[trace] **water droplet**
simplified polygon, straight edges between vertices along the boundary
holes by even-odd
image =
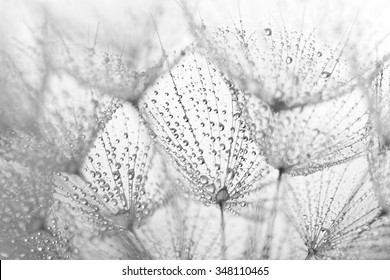
[[[216,188],[214,184],[210,184],[206,186],[205,189],[206,191],[213,194],[215,192]]]
[[[128,172],[129,181],[130,180],[132,180],[133,179],[135,174],[134,173],[134,169],[130,169]]]
[[[120,178],[120,172],[119,171],[115,171],[114,173],[113,171],[113,177],[115,181],[119,180]]]
[[[207,176],[203,175],[200,177],[200,182],[203,184],[207,184],[209,182],[209,178]]]
[[[81,198],[80,201],[83,205],[87,205],[88,203],[88,202],[85,198]]]
[[[264,34],[267,36],[271,36],[272,34],[272,30],[269,28],[265,28],[264,30]]]
[[[331,75],[331,73],[326,71],[323,71],[321,74],[321,78],[324,78],[325,79],[330,77]]]

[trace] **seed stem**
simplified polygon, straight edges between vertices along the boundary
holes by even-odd
[[[222,240],[221,251],[222,255],[222,259],[226,259],[226,242],[225,227],[224,210],[224,203],[222,200],[220,203],[219,201],[219,205],[221,216],[221,226]]]
[[[285,170],[283,168],[279,168],[279,173],[277,181],[277,185],[274,197],[273,198],[273,202],[271,210],[271,213],[269,221],[267,228],[266,238],[266,242],[263,248],[262,257],[264,259],[269,259],[270,255],[271,244],[272,242],[275,223],[277,211],[278,209],[278,204],[280,192],[280,186],[282,181],[282,177]]]

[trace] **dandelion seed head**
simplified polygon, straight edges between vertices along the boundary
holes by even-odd
[[[390,144],[388,55],[382,55],[388,40],[374,24],[357,16],[347,28],[349,18],[346,10],[343,22],[331,19],[340,15],[320,6],[305,5],[310,15],[327,15],[324,25],[319,24],[311,31],[312,19],[290,12],[290,6],[297,12],[300,3],[284,3],[288,16],[281,10],[281,22],[274,21],[251,28],[249,11],[258,18],[267,18],[269,3],[250,3],[246,12],[244,2],[232,2],[240,20],[235,23],[235,14],[224,14],[232,5],[228,3],[208,4],[207,12],[199,6],[194,17],[186,1],[167,3],[141,0],[130,4],[103,2],[90,9],[90,3],[79,3],[75,9],[60,3],[6,5],[5,21],[14,10],[22,11],[26,20],[20,26],[17,15],[2,32],[0,60],[0,259],[239,259],[333,259],[390,258],[389,150]],[[219,19],[230,27],[213,28]],[[187,18],[190,30],[183,23],[183,17]],[[202,24],[196,25],[198,15]]]

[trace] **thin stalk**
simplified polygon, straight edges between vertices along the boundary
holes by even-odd
[[[226,259],[226,241],[225,228],[224,211],[223,206],[224,208],[224,203],[222,202],[220,202],[219,205],[221,216],[221,226],[222,240],[221,251],[222,255],[222,259]]]
[[[141,259],[152,259],[152,257],[148,252],[148,250],[144,247],[143,243],[133,228],[129,230],[132,235],[134,236],[134,240],[131,240],[135,242],[132,242],[133,247],[134,245],[135,251],[143,258]],[[146,258],[145,257],[146,255]]]
[[[269,259],[270,255],[271,244],[272,242],[274,230],[275,223],[277,211],[278,209],[278,204],[280,191],[280,187],[282,179],[282,174],[283,176],[284,171],[283,169],[279,169],[279,175],[277,181],[277,185],[274,197],[273,198],[273,204],[271,209],[271,213],[269,221],[267,228],[266,238],[266,242],[263,248],[262,257],[262,259]]]
[[[222,243],[222,259],[226,259],[226,242],[225,227],[224,212],[224,208],[226,201],[228,201],[230,197],[229,193],[226,187],[227,186],[225,186],[217,192],[216,197],[216,202],[219,206],[221,215],[221,223]]]

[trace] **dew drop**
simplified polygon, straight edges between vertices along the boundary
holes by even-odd
[[[206,186],[205,189],[206,191],[210,193],[214,193],[216,188],[215,189],[215,185],[214,184],[210,184]]]
[[[119,171],[115,171],[114,173],[113,171],[113,177],[115,181],[119,180],[120,178],[120,172]]]
[[[266,36],[271,36],[272,34],[272,30],[270,28],[266,28],[265,27],[264,32]]]
[[[81,198],[80,201],[83,205],[87,205],[88,203],[88,202],[85,198]]]
[[[323,71],[321,74],[321,78],[324,78],[325,79],[330,77],[331,75],[331,73],[326,71]]]
[[[209,182],[209,178],[207,176],[203,175],[200,177],[200,182],[203,184],[207,184]]]
[[[130,169],[128,172],[129,181],[130,179],[131,181],[134,177],[134,169]]]

